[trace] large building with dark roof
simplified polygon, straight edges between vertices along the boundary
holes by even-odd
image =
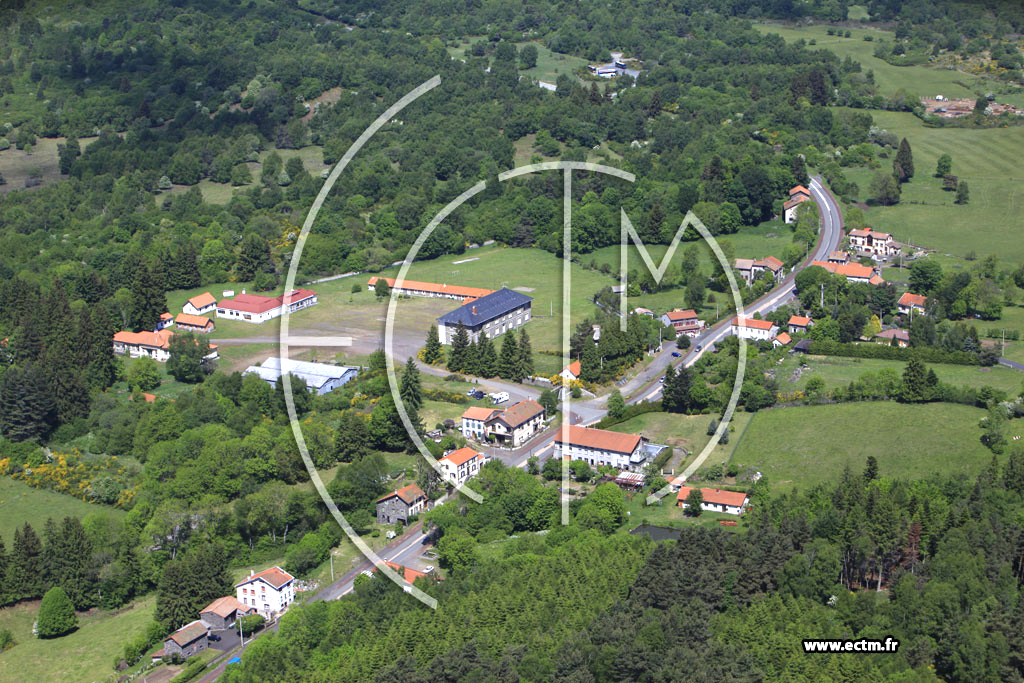
[[[532,298],[519,292],[507,288],[503,288],[488,295],[475,299],[469,299],[460,307],[438,318],[438,326],[439,338],[442,344],[451,344],[460,324],[464,325],[469,335],[470,341],[479,341],[482,337],[493,338],[522,326],[530,320]]]

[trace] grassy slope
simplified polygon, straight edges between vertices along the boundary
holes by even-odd
[[[671,445],[678,454],[681,447],[690,452],[681,462],[681,466],[674,469],[679,471],[693,460],[710,440],[706,431],[712,415],[684,415],[665,413],[648,413],[632,418],[609,429],[616,432],[644,434],[651,442]],[[738,438],[752,417],[750,413],[736,412],[732,424],[732,437],[729,444],[716,446],[705,461],[705,466],[729,461],[738,442]]]
[[[985,413],[982,409],[950,404],[907,405],[888,402],[859,403],[775,409],[757,413],[737,446],[733,458],[746,465],[753,465],[763,472],[775,492],[796,486],[808,486],[831,479],[846,466],[858,472],[862,470],[867,456],[875,455],[882,476],[906,478],[924,476],[933,473],[972,476],[991,460],[992,454],[981,443],[978,421]]]
[[[0,656],[0,682],[41,681],[65,681],[70,682],[103,681],[114,678],[112,665],[127,639],[140,632],[153,617],[156,597],[150,596],[137,602],[119,613],[98,613],[90,615],[79,615],[79,629],[59,639],[42,640],[32,637],[32,627],[40,604],[36,601],[0,610],[0,629],[10,629],[18,645]]]
[[[106,514],[119,519],[125,512],[105,506],[85,502],[70,496],[43,489],[34,489],[23,482],[0,476],[0,535],[9,551],[12,546],[14,530],[28,521],[40,535],[43,524],[49,516],[57,520],[70,516],[82,518],[89,514]]]

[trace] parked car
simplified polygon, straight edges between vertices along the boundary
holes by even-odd
[[[428,574],[434,571],[435,567],[431,565],[427,565],[423,571]]]
[[[702,351],[703,347],[702,345],[697,345],[696,348],[696,352],[698,352]]]
[[[484,398],[485,394],[482,390],[477,389],[469,393],[472,398],[478,400]]]
[[[665,376],[661,376],[659,379],[659,383],[664,383],[665,381]]]
[[[671,354],[672,356],[677,358],[681,356],[681,353],[677,351],[673,351]]]
[[[221,641],[221,636],[213,633],[208,634],[208,640],[212,642],[217,642]]]

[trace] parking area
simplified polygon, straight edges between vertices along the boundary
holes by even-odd
[[[237,627],[233,629],[217,630],[211,631],[212,635],[220,638],[220,640],[209,639],[209,648],[223,651],[228,651],[237,647],[240,643]]]

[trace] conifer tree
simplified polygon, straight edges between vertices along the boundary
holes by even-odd
[[[464,355],[463,370],[466,374],[475,375],[480,375],[480,345],[478,341],[472,341],[466,348]]]
[[[55,399],[58,422],[68,423],[88,413],[90,400],[87,386],[83,378],[78,357],[83,338],[77,336],[74,319],[62,285],[59,281],[55,281],[45,308],[52,313],[43,356],[42,366],[47,378],[50,393]]]
[[[13,441],[22,441],[45,437],[57,424],[57,408],[42,370],[31,362],[21,367],[15,366],[7,370],[0,380],[0,433]]]
[[[44,566],[42,552],[42,545],[34,529],[26,522],[24,526],[15,530],[12,551],[8,564],[7,578],[5,584],[8,595],[14,601],[38,598],[43,594],[43,582]]]
[[[347,410],[342,412],[340,422],[335,435],[335,457],[341,462],[355,462],[368,452],[368,446],[370,438],[365,419],[355,411]]]
[[[199,287],[202,281],[198,263],[198,255],[196,250],[191,242],[185,242],[178,250],[177,256],[175,260],[179,268],[178,275],[179,278],[175,285],[179,288],[188,289]]]
[[[469,336],[465,326],[460,323],[452,340],[451,349],[448,355],[448,369],[453,372],[467,372],[466,366],[467,352],[469,345]]]
[[[161,314],[168,311],[165,295],[152,270],[144,263],[140,262],[136,268],[131,285],[131,298],[128,313],[128,324],[135,331],[146,331],[155,329],[159,321]]]
[[[76,609],[81,611],[95,605],[97,578],[92,566],[92,545],[81,522],[77,517],[66,516],[55,530],[54,535],[47,547],[48,563],[50,567],[49,577],[51,584],[62,587]]]
[[[428,334],[426,344],[423,351],[423,361],[429,365],[433,365],[443,358],[443,349],[439,340],[438,329],[436,325],[431,325]]]
[[[477,369],[477,374],[483,377],[492,377],[496,375],[498,362],[497,355],[492,340],[488,337],[482,334],[480,340],[477,345],[478,350]]]
[[[524,378],[533,376],[535,372],[530,339],[525,327],[520,328],[518,344],[517,345],[519,356],[519,366],[517,370],[519,377]]]
[[[517,382],[522,381],[522,375],[519,374],[520,366],[520,356],[516,340],[514,333],[510,330],[503,335],[501,349],[498,361],[497,373],[500,377]]]
[[[907,139],[903,138],[900,143],[895,160],[895,164],[899,167],[901,176],[899,180],[908,180],[914,176],[914,165],[912,151],[909,143]]]
[[[400,381],[399,392],[407,411],[418,411],[422,407],[423,401],[422,389],[419,371],[413,358],[409,358],[404,368]]]

